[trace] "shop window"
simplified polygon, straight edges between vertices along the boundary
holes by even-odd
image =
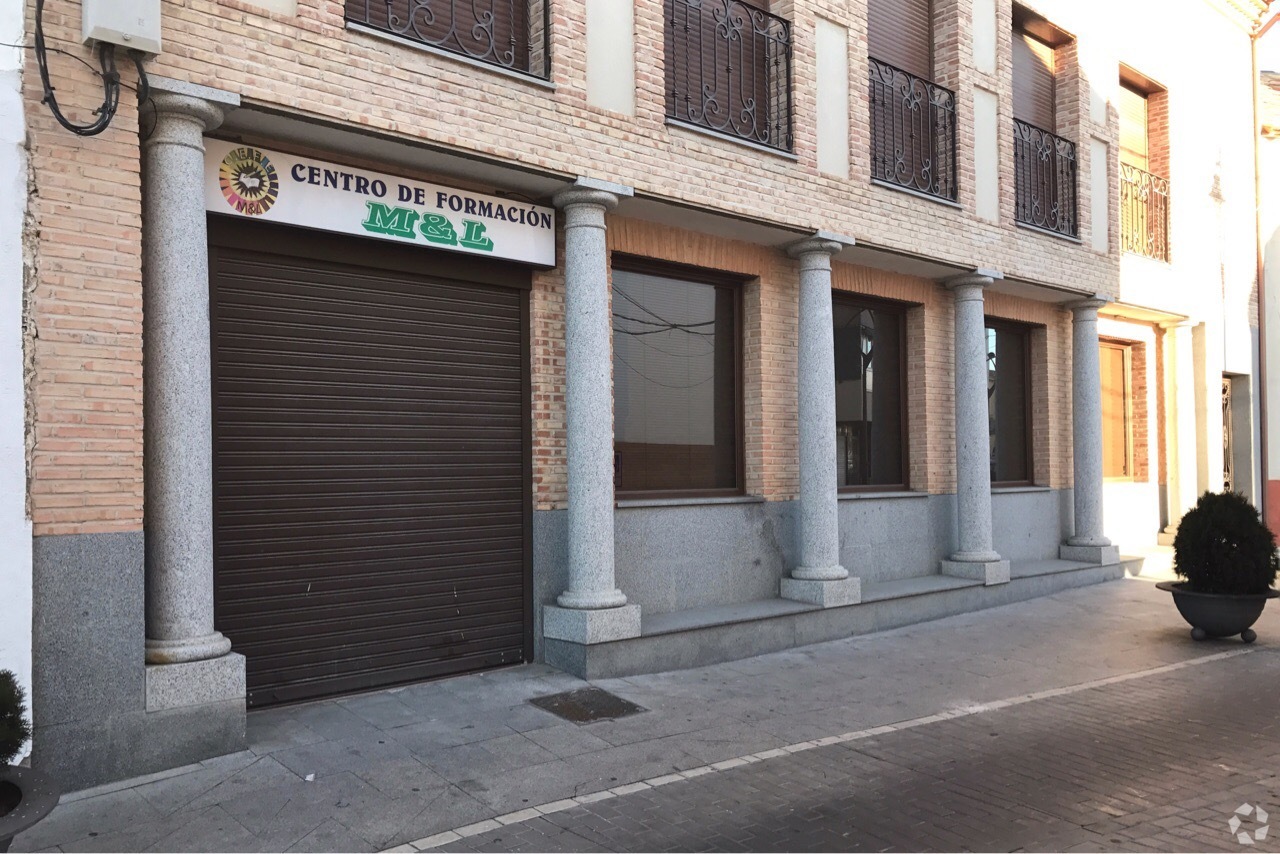
[[[739,493],[741,487],[741,439],[738,313],[740,288],[739,283],[645,269],[615,269],[612,278],[614,379],[615,484],[619,494]]]
[[[1132,362],[1130,349],[1121,343],[1101,342],[1100,356],[1103,433],[1103,475],[1107,478],[1130,479],[1134,477],[1133,456],[1133,429]]]
[[[1030,336],[1028,327],[989,320],[987,326],[988,403],[991,482],[1005,485],[1027,484],[1031,482],[1031,452]]]
[[[896,306],[837,293],[833,300],[838,471],[838,484],[842,488],[905,486],[907,481],[905,443],[905,396],[903,361],[904,313]]]

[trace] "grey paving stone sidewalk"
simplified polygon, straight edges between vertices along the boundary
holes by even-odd
[[[713,667],[595,683],[648,709],[633,718],[578,726],[526,704],[533,697],[587,685],[538,664],[320,703],[250,713],[248,751],[179,770],[162,779],[142,780],[65,799],[48,821],[15,840],[14,851],[205,850],[279,851],[379,850],[515,810],[804,740],[1196,658],[1228,647],[1193,644],[1167,598],[1146,580],[1130,579],[1006,607]],[[1259,625],[1259,647],[1280,642],[1280,615],[1272,612]]]
[[[561,851],[1231,851],[1243,849],[1227,822],[1241,804],[1259,805],[1280,819],[1280,650],[1270,649],[1202,665],[795,753],[548,814],[439,846],[443,852]],[[1249,851],[1280,851],[1276,836],[1250,842]],[[1253,840],[1259,825],[1248,815],[1238,828]]]

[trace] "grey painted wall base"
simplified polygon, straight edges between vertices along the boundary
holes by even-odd
[[[603,679],[708,665],[920,622],[1020,601],[1072,588],[1121,578],[1125,572],[1122,564],[1091,566],[1045,574],[1013,578],[1009,583],[993,587],[974,585],[835,608],[815,609],[592,646],[548,639],[544,640],[545,662],[584,679]]]
[[[1006,560],[987,561],[983,562],[945,560],[940,562],[941,573],[948,576],[979,581],[986,585],[996,585],[1010,582],[1010,562]]]
[[[212,697],[168,685],[152,687],[153,700],[167,695],[171,707],[148,714],[148,673],[144,661],[145,622],[144,535],[140,532],[44,536],[33,538],[33,672],[32,715],[35,726],[32,766],[51,774],[65,792],[178,766],[245,748],[245,706],[243,698],[209,702]],[[234,672],[235,661],[225,661],[216,667]]]
[[[1119,548],[1113,545],[1107,546],[1080,546],[1064,544],[1059,549],[1059,555],[1061,559],[1097,564],[1107,564],[1119,562]]]

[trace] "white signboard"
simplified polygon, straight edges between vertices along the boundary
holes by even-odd
[[[555,212],[552,208],[485,195],[228,142],[205,139],[205,198],[207,211],[343,233],[410,243],[442,249],[551,267],[555,265]]]

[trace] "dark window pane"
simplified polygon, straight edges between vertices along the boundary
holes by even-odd
[[[987,327],[987,332],[991,481],[996,482],[1028,481],[1030,477],[1028,459],[1029,451],[1028,392],[1028,338],[1025,332],[1001,327]]]
[[[903,467],[902,382],[901,362],[902,316],[898,312],[869,308],[852,301],[837,298],[833,303],[835,354],[838,486],[899,485],[904,483]]]
[[[675,491],[737,488],[738,465],[735,288],[616,270],[613,274],[615,476],[618,491]]]

